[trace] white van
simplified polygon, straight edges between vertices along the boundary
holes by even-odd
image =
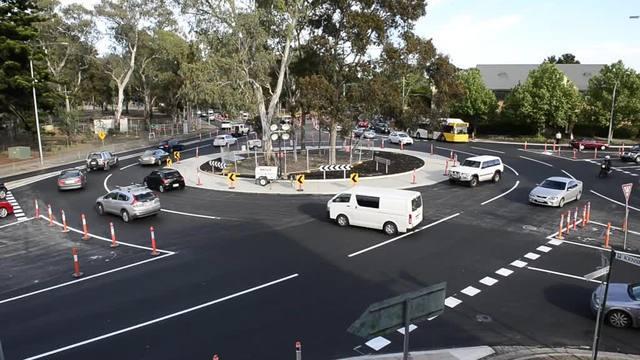
[[[335,220],[339,226],[353,225],[383,230],[388,235],[393,235],[399,232],[404,233],[418,225],[423,220],[423,208],[421,194],[415,191],[401,190],[382,188],[362,187],[358,186],[335,195],[327,204],[329,218]]]

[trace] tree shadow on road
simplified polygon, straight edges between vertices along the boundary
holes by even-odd
[[[593,289],[592,287],[570,284],[559,284],[546,287],[544,290],[544,298],[550,303],[566,311],[592,320],[594,317],[590,309],[590,300]]]

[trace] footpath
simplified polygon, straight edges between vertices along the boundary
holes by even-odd
[[[349,177],[349,171],[346,179],[318,180],[306,180],[302,186],[303,191],[298,191],[298,184],[293,180],[279,180],[262,187],[255,183],[255,179],[238,177],[233,185],[233,189],[230,189],[230,183],[226,176],[199,171],[201,165],[209,161],[215,161],[221,159],[222,153],[215,154],[186,159],[172,165],[185,177],[186,185],[210,190],[268,194],[335,194],[354,186]],[[448,179],[444,174],[448,159],[438,155],[432,155],[421,152],[406,150],[373,148],[377,151],[397,152],[415,156],[425,161],[425,165],[414,171],[396,174],[371,177],[361,177],[356,186],[368,186],[401,189],[425,186],[431,185]],[[244,154],[241,152],[233,152],[238,156]]]

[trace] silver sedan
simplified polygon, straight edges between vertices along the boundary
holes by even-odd
[[[139,157],[138,161],[140,165],[162,165],[169,157],[169,153],[159,149],[154,150],[147,150]]]
[[[550,177],[534,188],[529,195],[529,202],[535,204],[559,207],[563,207],[565,203],[575,200],[579,200],[581,197],[583,189],[583,182],[571,178],[563,177]]]
[[[606,303],[603,315],[608,323],[613,326],[618,328],[635,327],[640,327],[640,283],[631,284],[621,283],[611,283],[608,290]],[[591,309],[594,314],[597,314],[602,302],[604,291],[603,285],[601,285],[592,293],[591,302]]]
[[[75,169],[65,169],[67,170],[62,170],[58,177],[57,181],[58,189],[61,190],[66,190],[79,189],[83,188],[86,184],[86,175],[83,170]]]

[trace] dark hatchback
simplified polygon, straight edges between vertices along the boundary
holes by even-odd
[[[161,149],[170,154],[173,154],[174,151],[183,151],[184,149],[184,145],[182,144],[177,140],[173,139],[173,140],[162,141],[157,148]]]
[[[160,192],[163,192],[167,190],[178,189],[184,189],[185,185],[185,181],[183,176],[176,170],[168,168],[164,168],[153,171],[147,176],[144,179],[144,185],[151,189],[156,189]]]

